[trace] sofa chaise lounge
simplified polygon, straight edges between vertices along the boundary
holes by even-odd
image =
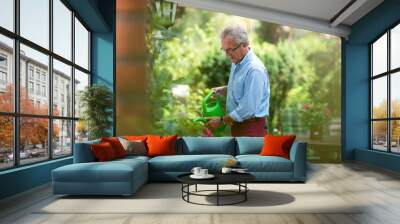
[[[295,141],[290,149],[290,159],[274,156],[260,156],[259,154],[264,142],[264,137],[180,137],[176,142],[177,155],[151,157],[143,156],[128,156],[121,159],[97,163],[89,145],[101,142],[99,140],[75,144],[73,159],[73,164],[60,167],[52,171],[52,185],[54,194],[81,195],[132,195],[142,186],[148,182],[176,181],[176,177],[181,174],[190,172],[193,167],[199,166],[208,169],[212,172],[217,172],[231,160],[236,160],[241,168],[247,168],[250,173],[254,175],[257,182],[306,182],[306,143]]]

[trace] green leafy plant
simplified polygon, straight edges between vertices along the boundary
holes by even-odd
[[[304,125],[309,129],[310,133],[310,139],[319,139],[321,138],[323,134],[323,130],[324,126],[328,124],[331,118],[331,113],[328,107],[327,108],[327,103],[318,103],[316,102],[312,103],[311,102],[303,104],[303,106],[300,110],[300,115],[303,125]]]
[[[83,110],[82,114],[82,118],[87,126],[88,129],[89,139],[95,139],[106,136],[110,135],[108,131],[112,124],[111,117],[112,119],[112,111],[113,101],[112,92],[105,86],[100,84],[96,84],[85,88],[80,94],[80,106]]]

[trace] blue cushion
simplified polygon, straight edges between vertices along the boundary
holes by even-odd
[[[230,137],[182,137],[179,143],[178,150],[178,154],[196,155],[203,154],[219,154],[234,155],[235,151],[234,142],[234,138]]]
[[[94,141],[90,141],[79,143],[75,143],[74,147],[73,160],[74,163],[80,163],[91,162],[95,162],[96,160],[91,150],[91,145],[94,144],[99,144],[100,142],[100,140],[92,140]]]
[[[146,162],[138,160],[131,160],[130,162],[118,161],[99,162],[83,163],[79,163],[67,165],[56,169],[52,171],[53,177],[53,181],[64,182],[130,182],[132,178],[133,172],[141,172],[145,171],[144,166],[147,166]]]
[[[190,172],[193,167],[202,167],[214,172],[219,171],[225,164],[226,166],[227,161],[231,159],[236,159],[230,155],[218,155],[212,154],[214,155],[181,155],[165,156],[161,156],[155,157],[149,160],[149,170],[152,172],[157,171],[170,172],[168,171],[179,172]]]
[[[236,137],[237,146],[236,149],[236,155],[253,154],[258,154],[260,153],[264,143],[264,138],[262,137]]]
[[[292,161],[282,157],[274,156],[270,156],[250,155],[239,155],[235,157],[239,161],[239,165],[243,168],[247,168],[249,172],[292,172],[293,170],[293,165]]]
[[[137,160],[141,161],[146,162],[150,159],[150,157],[144,156],[131,155],[115,160],[112,161],[125,161],[129,162],[133,160]]]

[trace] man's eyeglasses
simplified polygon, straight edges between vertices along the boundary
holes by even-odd
[[[238,49],[240,47],[241,43],[236,46],[237,47],[225,49],[221,48],[222,51],[228,54],[228,53],[232,53]]]

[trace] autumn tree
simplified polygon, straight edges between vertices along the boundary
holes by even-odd
[[[40,118],[24,117],[24,116],[20,118],[20,148],[24,149],[26,145],[34,144],[32,145],[40,144],[44,145],[47,141],[48,137],[48,118]],[[24,87],[20,87],[20,105],[21,113],[26,114],[37,114],[44,115],[48,114],[48,106],[38,105],[34,105],[33,101],[29,100],[29,96]],[[0,130],[0,146],[7,148],[12,148],[13,144],[13,120],[11,116],[0,116],[0,126],[2,127]],[[5,92],[0,95],[0,111],[5,112],[13,112],[14,102],[14,90],[13,85],[8,85]],[[59,136],[59,128],[54,126],[53,131],[53,138]]]

